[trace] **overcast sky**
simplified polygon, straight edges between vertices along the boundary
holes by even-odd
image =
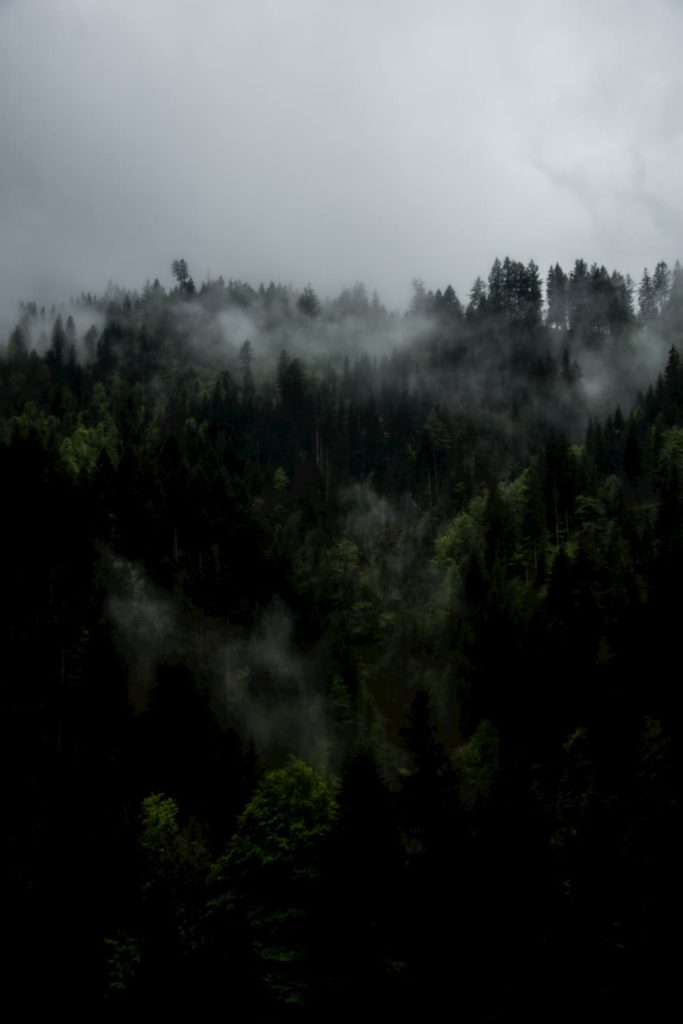
[[[185,257],[197,282],[210,275],[313,286],[327,296],[361,279],[389,305],[403,308],[414,276],[434,288],[451,283],[464,299],[476,274],[487,275],[495,255],[538,261],[542,274],[557,260],[568,270],[578,256],[639,276],[644,266],[683,257],[683,0],[363,0],[0,0],[0,311],[22,298],[55,299],[116,283],[137,288],[157,276],[168,286],[172,259]]]

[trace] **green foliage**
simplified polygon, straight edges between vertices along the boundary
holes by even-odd
[[[144,868],[142,891],[156,925],[165,922],[168,932],[163,941],[173,936],[179,949],[190,949],[194,943],[196,920],[201,904],[210,866],[208,853],[203,835],[194,820],[183,826],[178,823],[178,807],[175,800],[162,794],[153,794],[143,800],[139,839]]]
[[[500,489],[502,497],[514,520],[516,528],[521,529],[524,512],[528,498],[531,474],[530,469],[526,468],[516,477],[510,481],[503,484]]]
[[[166,867],[174,865],[178,858],[178,843],[180,831],[177,820],[178,808],[174,800],[161,794],[153,794],[143,800],[140,845],[146,857],[155,871],[164,871]]]
[[[354,723],[356,719],[353,700],[349,688],[345,683],[341,677],[337,675],[333,680],[330,687],[329,698],[332,705],[333,714],[338,723],[342,725],[349,725]]]
[[[601,493],[601,497],[609,513],[614,516],[619,516],[623,507],[623,483],[620,478],[613,474],[604,481]]]
[[[290,483],[289,478],[286,472],[282,467],[278,467],[275,471],[273,478],[273,485],[275,492],[282,493],[288,490]]]
[[[39,408],[32,402],[28,402],[24,407],[22,413],[0,420],[0,442],[8,446],[27,439],[33,435],[39,438],[42,445],[46,447],[58,436],[60,425],[58,417],[48,414],[44,410]]]
[[[118,432],[112,418],[108,417],[92,428],[79,424],[72,433],[63,440],[60,449],[60,456],[63,466],[72,477],[77,478],[81,476],[92,477],[103,453],[107,455],[110,465],[116,466],[119,456]]]
[[[657,462],[657,470],[660,477],[664,480],[674,465],[679,472],[683,472],[683,427],[676,426],[665,430],[661,436]]]
[[[270,773],[266,776],[242,816],[228,852],[228,864],[241,874],[273,865],[286,868],[293,879],[315,876],[316,871],[315,859],[321,841],[331,828],[336,808],[334,799],[323,779],[303,761],[294,760],[286,767]]]
[[[434,452],[442,452],[448,449],[453,445],[448,419],[446,415],[442,410],[435,406],[431,410],[425,424],[425,432],[429,440]]]
[[[360,566],[360,552],[358,546],[348,538],[341,538],[333,547],[329,556],[329,569],[330,579],[334,587],[334,591],[340,601],[346,601],[351,593],[357,590]]]
[[[113,936],[105,939],[105,949],[107,965],[107,998],[112,1001],[123,996],[129,992],[138,974],[143,957],[141,940],[122,931]]]
[[[444,567],[453,571],[460,571],[468,556],[473,555],[483,558],[485,542],[484,531],[484,524],[487,496],[483,494],[475,497],[471,500],[466,511],[457,515],[443,533],[438,536],[435,542],[435,554],[437,562]]]
[[[315,943],[315,908],[323,845],[332,828],[337,812],[336,802],[323,779],[303,761],[295,760],[284,768],[268,773],[240,818],[237,829],[217,870],[224,894],[213,906],[244,915],[251,948],[263,989],[263,999],[277,1007],[302,1007],[309,1003],[316,984],[309,967]]]
[[[492,797],[493,788],[500,772],[500,735],[488,720],[483,720],[479,724],[470,739],[458,748],[454,758],[457,777],[460,804],[469,811],[483,811]]]

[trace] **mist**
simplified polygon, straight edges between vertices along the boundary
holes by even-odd
[[[290,755],[302,756],[324,770],[331,755],[326,702],[319,675],[323,662],[320,654],[298,650],[294,637],[295,615],[281,600],[274,598],[250,632],[229,622],[221,623],[185,612],[172,597],[147,579],[143,568],[108,552],[103,554],[105,571],[110,585],[106,611],[115,629],[128,670],[128,697],[135,714],[144,713],[153,689],[164,685],[163,666],[184,665],[195,677],[196,684],[203,686],[216,719],[238,730],[245,743],[253,743],[260,756],[275,758]]]

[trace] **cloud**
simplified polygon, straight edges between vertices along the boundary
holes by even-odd
[[[477,273],[485,273],[496,255],[535,259],[542,267],[581,256],[637,274],[644,264],[674,259],[682,211],[675,179],[682,155],[677,106],[682,74],[676,46],[683,30],[683,7],[665,0],[640,8],[610,0],[602,4],[491,0],[474,6],[439,0],[335,4],[326,0],[238,0],[103,2],[34,0],[0,5],[0,129],[3,139],[0,204],[4,246],[0,259],[0,308],[22,297],[53,301],[83,290],[101,290],[110,278],[131,287],[157,276],[168,282],[171,259],[184,254],[200,281],[204,274],[314,286],[324,297],[361,278],[393,307],[406,304],[413,276],[465,294]]]

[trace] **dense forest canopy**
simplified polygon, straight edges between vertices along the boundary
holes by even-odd
[[[181,257],[171,264],[172,285],[83,295],[55,309],[26,302],[0,353],[0,454],[3,500],[7,826],[8,880],[18,911],[13,933],[20,978],[29,985],[37,960],[56,997],[80,1001],[103,982],[107,1003],[125,1008],[218,1005],[239,1018],[261,1021],[341,1019],[359,1005],[431,1016],[430,1006],[452,1005],[464,1020],[560,1019],[590,1007],[609,1017],[639,998],[651,1009],[672,979],[667,917],[678,887],[679,705],[676,674],[683,540],[683,268],[660,263],[639,282],[581,259],[569,270],[498,258],[465,296],[415,280],[409,310],[393,314],[359,282],[327,300],[314,289],[209,278],[199,285]]]

